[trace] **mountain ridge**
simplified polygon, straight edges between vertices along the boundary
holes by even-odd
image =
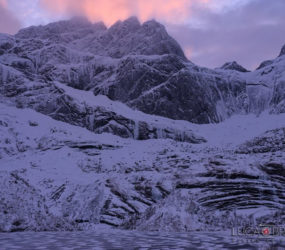
[[[21,73],[22,81],[33,81],[37,80],[48,83],[58,82],[80,90],[93,91],[95,95],[105,95],[112,100],[122,102],[130,107],[150,114],[168,117],[172,119],[185,120],[196,123],[203,123],[220,122],[235,114],[253,113],[257,114],[267,109],[273,112],[283,112],[282,95],[277,90],[282,89],[283,69],[285,68],[282,56],[262,65],[256,71],[248,72],[236,63],[230,63],[220,69],[213,70],[197,66],[191,62],[187,60],[181,48],[175,40],[167,34],[166,28],[154,20],[148,21],[142,24],[134,16],[124,21],[119,21],[108,28],[102,23],[91,24],[88,20],[75,18],[68,21],[61,21],[42,26],[33,27],[22,29],[14,36],[1,35],[0,46],[0,65],[8,66]],[[234,74],[227,69],[238,69]],[[273,74],[278,76],[273,84]]]

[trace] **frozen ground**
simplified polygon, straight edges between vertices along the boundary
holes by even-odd
[[[44,232],[40,233],[28,232],[5,234],[0,234],[0,244],[2,250],[12,250],[16,249],[23,250],[31,249],[35,250],[42,249],[51,250],[49,249],[76,250],[98,250],[102,249],[117,250],[123,249],[152,250],[165,250],[169,249],[174,250],[185,250],[199,249],[203,250],[207,249],[216,250],[232,249],[247,250],[272,250],[270,249],[280,250],[285,248],[285,238],[271,240],[264,238],[243,238],[231,237],[230,232],[223,232],[209,233],[205,232],[185,233],[169,233],[147,232],[126,231],[114,230],[102,230],[94,232]]]
[[[220,124],[198,125],[187,123],[187,126],[207,139],[207,143],[193,144],[160,139],[140,141],[131,139],[125,139],[109,134],[95,134],[83,128],[60,122],[29,109],[20,109],[4,104],[0,104],[0,164],[1,168],[0,175],[1,194],[0,227],[1,231],[42,231],[91,230],[96,224],[103,224],[130,229],[135,228],[144,231],[182,231],[226,229],[243,223],[276,222],[284,221],[284,168],[285,156],[284,152],[285,120],[284,114],[274,115],[262,114],[258,117],[253,115],[235,116]]]
[[[199,134],[204,136],[208,142],[207,144],[221,148],[227,148],[236,146],[255,137],[260,135],[266,131],[271,130],[278,128],[283,128],[285,125],[285,114],[274,115],[267,112],[263,112],[258,116],[253,114],[245,115],[235,115],[221,123],[217,124],[209,124],[195,125],[193,131]]]

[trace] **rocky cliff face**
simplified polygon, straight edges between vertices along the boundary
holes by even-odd
[[[186,122],[182,124],[173,120],[147,115],[135,111],[118,102],[114,102],[103,96],[99,96],[95,97],[92,93],[74,89],[59,83],[47,83],[43,81],[32,82],[24,78],[22,74],[5,66],[0,67],[0,71],[2,74],[2,84],[0,87],[0,93],[11,102],[19,108],[31,108],[41,113],[60,121],[86,128],[91,131],[97,133],[111,133],[126,138],[132,138],[142,140],[157,138],[168,138],[181,141],[196,143],[201,143],[206,142],[204,138],[194,134],[191,130],[191,124]]]
[[[284,86],[285,75],[284,71],[285,63],[285,57],[281,51],[281,55],[275,59],[263,64],[259,69],[253,72],[248,76],[247,81],[249,99],[251,103],[251,109],[255,112],[259,109],[261,111],[267,109],[274,113],[284,113],[284,99],[285,95]]]
[[[43,42],[44,45],[59,45],[66,46],[79,52],[84,51],[99,56],[105,56],[113,58],[121,58],[129,54],[136,55],[153,55],[174,54],[186,60],[186,59],[182,50],[176,41],[168,35],[164,27],[164,26],[153,20],[140,24],[136,17],[131,17],[123,22],[121,21],[116,22],[114,25],[107,29],[103,23],[98,23],[92,24],[86,20],[81,18],[75,18],[68,21],[62,21],[43,26],[32,27],[20,30],[18,34],[15,35],[15,38],[21,40],[31,40],[35,42]]]
[[[279,56],[280,57],[285,55],[285,45],[284,45],[281,50]]]
[[[278,65],[278,74],[276,69],[271,73],[279,77],[263,79],[265,74],[270,70],[268,65],[257,71],[250,73],[237,71],[235,75],[225,70],[211,70],[199,67],[194,65],[186,59],[182,50],[175,40],[168,35],[164,27],[155,21],[149,21],[141,25],[136,18],[131,18],[123,22],[118,22],[108,29],[101,23],[90,24],[87,20],[75,19],[54,23],[44,26],[32,27],[24,29],[14,36],[1,35],[1,50],[0,63],[11,68],[21,73],[21,77],[27,81],[35,81],[39,80],[46,83],[58,82],[82,90],[93,91],[95,95],[101,94],[125,103],[129,106],[150,114],[165,116],[174,119],[180,119],[198,123],[220,122],[235,114],[254,112],[258,113],[267,108],[273,108],[277,112],[282,112],[281,97],[276,97],[277,92],[272,82],[282,78],[284,70],[284,58],[281,56],[272,63]],[[263,86],[270,82],[269,89]],[[259,103],[264,101],[265,94],[266,104]]]

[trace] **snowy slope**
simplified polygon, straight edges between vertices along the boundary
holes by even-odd
[[[253,114],[247,115],[236,115],[230,118],[222,123],[218,124],[198,125],[193,131],[198,132],[205,137],[208,143],[207,144],[226,147],[233,147],[244,142],[252,139],[260,135],[266,131],[271,130],[278,128],[284,128],[285,124],[285,115],[283,114],[275,115],[264,112],[259,117]]]
[[[198,135],[193,134],[191,130],[192,125],[188,122],[181,122],[165,118],[143,114],[142,112],[135,111],[121,103],[112,101],[104,96],[95,96],[90,92],[77,90],[57,82],[49,83],[38,81],[33,82],[22,78],[22,74],[5,66],[1,68],[0,64],[0,73],[2,68],[3,83],[0,89],[5,93],[3,97],[0,92],[0,98],[11,103],[18,107],[32,108],[39,112],[61,121],[86,128],[96,133],[111,133],[126,138],[132,138],[142,140],[156,138],[167,138],[194,143],[200,143],[205,142],[205,139]],[[10,80],[14,81],[11,84]]]
[[[285,116],[266,116],[272,123],[265,123],[252,134],[254,124],[262,123],[265,118],[241,116],[220,124],[199,126],[192,123],[192,127],[204,135],[208,142],[200,145],[181,143],[170,140],[154,140],[140,141],[125,139],[108,134],[97,135],[85,129],[57,121],[29,109],[20,109],[0,103],[0,142],[1,190],[3,199],[0,204],[2,207],[16,201],[18,196],[24,197],[20,207],[15,206],[13,210],[7,208],[2,210],[0,216],[5,223],[1,225],[1,230],[47,230],[91,229],[99,223],[128,228],[137,228],[146,230],[179,231],[214,228],[223,226],[228,227],[235,221],[247,221],[246,215],[262,210],[263,214],[255,216],[258,221],[267,221],[267,214],[283,211],[282,193],[270,193],[268,183],[274,181],[275,185],[270,190],[283,188],[281,182],[283,176],[275,179],[264,165],[272,168],[282,168],[285,159],[284,151],[280,150],[258,154],[234,153],[235,145],[249,141],[256,135],[260,135],[268,130],[277,129],[271,136],[277,142],[280,137],[273,137],[273,134],[278,133],[278,128],[285,127]],[[11,185],[6,183],[9,178],[19,180],[14,184],[15,193],[9,199]],[[240,198],[236,200],[234,194],[228,193],[226,188],[232,181],[232,191],[236,187]],[[236,125],[239,130],[237,137],[228,137],[233,131],[233,124],[236,120],[240,121]],[[30,199],[40,203],[45,208],[32,212],[35,207]],[[51,216],[44,225],[38,223],[46,212]],[[250,184],[260,189],[260,196],[256,197],[254,189],[247,189]],[[226,213],[232,214],[226,221],[225,217]],[[24,186],[25,194],[18,191]],[[53,223],[58,223],[58,228],[53,227]],[[282,215],[279,214],[277,219],[282,219]],[[216,212],[213,218],[213,207]],[[215,130],[215,138],[211,134]],[[250,202],[246,206],[243,201]],[[164,214],[163,220],[159,219]]]

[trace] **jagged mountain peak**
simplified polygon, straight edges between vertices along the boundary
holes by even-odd
[[[174,54],[186,60],[186,58],[182,49],[178,43],[168,34],[164,26],[156,21],[152,20],[145,22],[142,25],[136,17],[131,17],[123,21],[119,21],[110,27],[103,36],[104,44],[104,48],[107,45],[111,47],[111,57],[121,58],[127,54],[152,55]]]
[[[268,90],[272,87],[274,71],[279,73],[282,80],[283,64],[283,58],[276,59],[275,68],[267,67],[263,71],[252,72],[248,74],[231,73],[248,71],[236,62],[226,63],[221,70],[211,70],[190,64],[179,45],[167,32],[164,26],[154,20],[148,21],[141,24],[135,16],[123,21],[119,21],[108,29],[101,23],[93,24],[86,20],[76,19],[54,23],[44,26],[38,26],[36,31],[28,38],[3,35],[2,42],[0,38],[0,63],[4,77],[4,81],[10,81],[14,83],[14,77],[35,81],[39,79],[46,82],[59,82],[78,89],[91,91],[96,95],[100,94],[108,96],[112,100],[119,100],[134,108],[149,114],[164,116],[174,119],[182,119],[197,123],[220,122],[237,113],[257,113],[270,108],[278,111],[283,109],[283,102],[282,81],[277,82],[280,89],[273,92]],[[18,91],[7,89],[7,95],[14,95]],[[72,21],[77,25],[75,29],[70,29]],[[101,28],[100,32],[95,31],[94,24]],[[21,78],[14,70],[18,71],[24,74]],[[264,89],[265,85],[271,87]]]
[[[149,20],[143,23],[143,26],[146,26],[154,28],[160,28],[165,29],[165,28],[162,24],[158,22],[154,19],[150,19],[152,20]]]
[[[279,57],[285,55],[285,45],[284,45],[281,50],[280,53]]]
[[[138,30],[141,28],[141,25],[139,21],[136,17],[131,17],[123,21],[120,20],[115,23],[108,29],[108,33],[109,33],[112,35],[126,36],[127,34],[136,32]]]
[[[249,71],[235,61],[231,62],[228,62],[224,64],[221,68],[221,69],[228,70],[233,70],[241,72],[249,72]]]
[[[34,38],[43,39],[50,39],[55,36],[62,35],[68,33],[82,33],[84,30],[86,34],[95,32],[99,30],[99,31],[103,31],[107,29],[105,25],[101,22],[93,24],[83,17],[74,17],[72,18],[73,19],[54,22],[46,25],[33,26],[26,28],[20,30],[15,36],[16,38],[21,39],[30,39]]]
[[[69,20],[55,22],[47,25],[34,26],[23,29],[18,32],[15,37],[20,40],[24,39],[28,40],[33,39],[38,39],[65,45],[69,46],[71,45],[73,49],[90,53],[101,56],[109,56],[113,58],[121,58],[129,54],[136,55],[160,55],[171,54],[179,57],[188,62],[181,47],[167,32],[163,25],[154,20],[151,20],[141,24],[137,17],[131,17],[123,21],[118,21],[110,27],[108,28],[101,22],[93,24],[84,18],[77,17]]]
[[[163,37],[161,38],[167,38],[169,36],[164,26],[160,23],[153,19],[148,21],[147,21],[142,24],[142,26],[143,32],[147,34],[147,35],[151,35],[157,33]]]
[[[105,22],[99,21],[101,22],[97,22],[93,24],[93,28],[98,31],[99,29],[99,31],[102,30],[100,31],[107,30],[107,26],[103,23]]]
[[[162,32],[166,32],[165,27],[154,19],[146,21],[147,22],[141,23],[139,20],[136,16],[132,16],[123,21],[121,20],[119,20],[110,27],[109,30],[111,31],[119,29],[126,28],[130,29],[130,31],[138,31],[138,29],[143,28],[143,30],[150,29],[155,29],[156,31],[161,30]]]
[[[124,21],[122,22],[129,25],[133,25],[140,26],[141,24],[137,17],[136,16],[132,16],[128,18]]]
[[[259,70],[273,64],[276,59],[271,59],[273,60],[266,60],[261,63],[256,70]],[[285,55],[285,44],[281,49],[279,56],[278,55],[277,60],[279,60],[278,58],[284,55]]]
[[[262,69],[263,68],[267,66],[272,64],[274,62],[271,60],[266,60],[264,61],[260,64],[256,70]]]

